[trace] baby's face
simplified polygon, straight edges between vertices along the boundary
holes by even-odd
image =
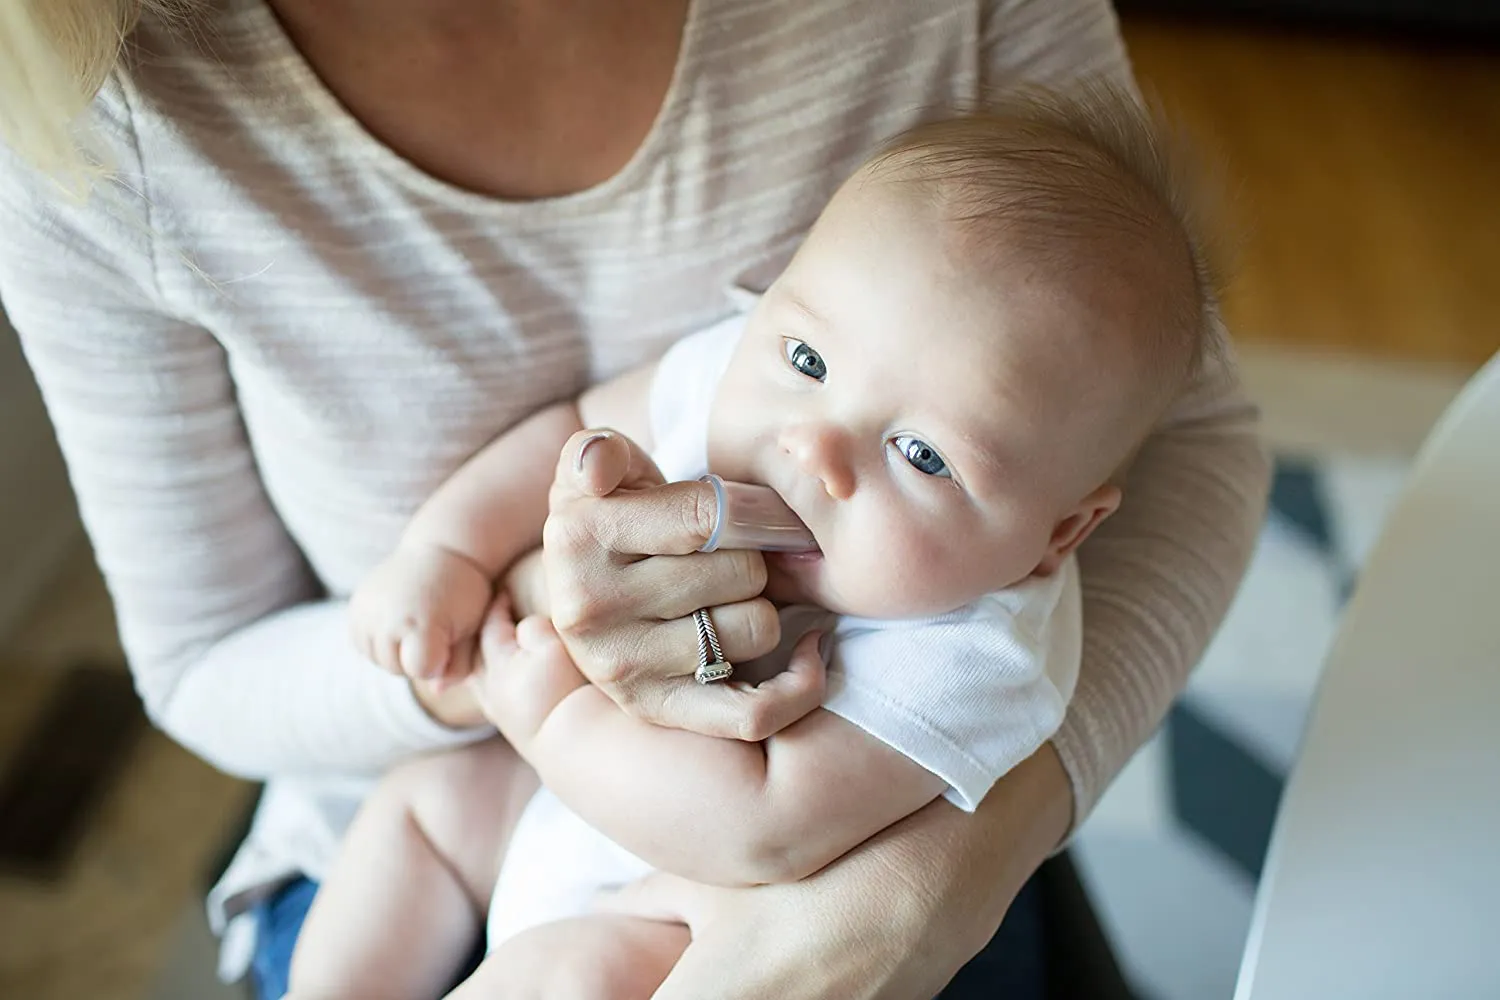
[[[768,554],[769,596],[782,601],[808,601],[840,613],[874,617],[903,617],[948,611],[1045,568],[1060,522],[1080,500],[1068,474],[1074,441],[1087,430],[1074,415],[1078,360],[1065,347],[1082,311],[1054,288],[1039,293],[1026,274],[1006,275],[975,265],[931,206],[895,184],[855,180],[837,195],[786,271],[758,304],[726,373],[710,421],[710,466],[722,477],[773,486],[810,528],[822,551],[811,555]]]

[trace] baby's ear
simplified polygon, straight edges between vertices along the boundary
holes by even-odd
[[[1097,528],[1100,523],[1117,509],[1121,500],[1121,488],[1112,484],[1105,484],[1097,488],[1080,501],[1073,510],[1064,516],[1055,526],[1046,551],[1035,572],[1039,575],[1049,575],[1057,570],[1068,556]]]

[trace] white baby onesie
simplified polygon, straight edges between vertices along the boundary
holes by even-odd
[[[868,732],[945,780],[945,798],[972,812],[996,780],[1035,751],[1057,730],[1076,681],[1081,655],[1081,600],[1075,561],[1070,557],[1056,574],[1030,579],[946,614],[918,619],[879,620],[842,616],[835,623],[824,708]],[[650,872],[650,866],[594,830],[544,788],[527,806],[512,837],[490,905],[487,932],[490,947],[530,927],[587,912],[597,890],[623,884]],[[706,472],[708,416],[716,389],[746,322],[740,315],[679,341],[664,356],[650,392],[650,416],[655,460],[668,481],[694,479]],[[783,608],[783,664],[792,644],[826,614],[812,607]]]

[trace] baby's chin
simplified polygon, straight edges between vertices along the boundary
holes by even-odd
[[[795,554],[768,552],[764,554],[767,570],[767,583],[763,595],[778,605],[809,604],[826,608],[824,589],[819,578],[822,560],[820,554]]]

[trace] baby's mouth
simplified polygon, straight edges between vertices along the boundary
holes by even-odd
[[[820,548],[800,551],[770,551],[766,553],[766,557],[769,562],[785,565],[799,565],[819,561],[824,557]]]
[[[703,551],[712,551],[718,548],[753,549],[770,552],[801,553],[818,552],[818,544],[812,532],[774,487],[726,481],[715,475],[707,475],[703,480],[714,487],[717,504],[717,524]]]

